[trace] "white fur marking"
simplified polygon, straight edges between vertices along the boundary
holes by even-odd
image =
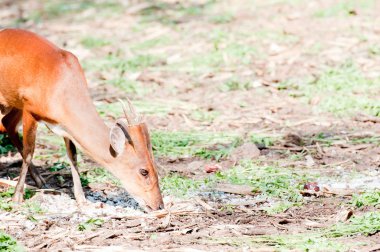
[[[65,137],[69,137],[69,134],[65,131],[63,127],[62,127],[58,124],[49,124],[51,123],[44,122],[47,127],[54,133],[60,136]]]

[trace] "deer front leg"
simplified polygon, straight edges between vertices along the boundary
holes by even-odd
[[[17,132],[17,126],[21,119],[22,115],[22,111],[14,108],[12,108],[2,119],[2,123],[7,132],[8,135],[13,145],[18,149],[19,153],[23,156],[23,146],[22,142],[21,142]],[[30,173],[38,188],[41,188],[45,183],[45,181],[39,173],[32,163],[31,163],[28,169]]]
[[[32,159],[34,151],[36,134],[37,126],[37,122],[30,113],[24,110],[22,114],[23,128],[23,148],[22,152],[23,162],[18,182],[16,186],[14,196],[13,194],[12,201],[20,203],[23,201],[24,190],[24,186],[27,172],[31,164]]]
[[[76,148],[73,142],[69,139],[65,137],[64,138],[65,144],[68,157],[69,158],[71,171],[74,185],[73,188],[74,195],[77,202],[79,206],[83,206],[86,202],[86,200],[81,183],[79,173],[79,171],[77,167],[77,155]]]

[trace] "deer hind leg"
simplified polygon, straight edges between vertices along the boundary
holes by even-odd
[[[31,163],[33,156],[35,145],[36,134],[37,128],[37,122],[30,113],[24,110],[22,113],[23,131],[23,148],[22,152],[23,162],[18,182],[16,186],[14,196],[13,194],[12,200],[19,203],[23,201],[24,187],[26,175]]]
[[[23,154],[23,145],[18,135],[17,128],[22,116],[22,111],[17,109],[13,108],[2,118],[2,123],[7,132],[10,139],[13,144],[18,150],[22,156],[24,160],[25,156]],[[45,183],[45,181],[34,166],[32,163],[29,167],[29,171],[31,175],[37,186],[37,187],[41,188]]]
[[[76,148],[74,144],[69,138],[65,137],[64,138],[65,144],[68,157],[69,158],[71,171],[74,185],[73,188],[74,195],[79,206],[83,206],[86,202],[86,200],[81,183],[79,173],[79,171],[77,167],[77,153]]]

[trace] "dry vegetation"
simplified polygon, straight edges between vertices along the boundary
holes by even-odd
[[[195,249],[211,251],[374,251],[380,249],[380,36],[380,0],[313,1],[299,0],[197,0],[185,1],[163,0],[151,1],[145,0],[12,1],[2,0],[0,4],[0,24],[5,27],[18,27],[34,31],[77,55],[85,71],[95,104],[102,117],[109,122],[122,114],[117,98],[129,97],[146,119],[152,132],[152,141],[168,210],[148,215],[141,212],[134,201],[118,187],[118,181],[107,172],[83,155],[80,161],[81,178],[88,199],[94,202],[86,211],[79,211],[71,197],[71,179],[61,140],[41,125],[34,162],[49,181],[47,189],[38,191],[28,190],[24,205],[14,205],[8,201],[13,190],[4,186],[0,193],[0,251],[26,250],[31,251],[105,251],[123,251],[130,249],[176,251]],[[0,135],[0,177],[7,180],[17,177],[21,158],[13,150],[6,136]]]

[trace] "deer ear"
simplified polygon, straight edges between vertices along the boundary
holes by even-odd
[[[119,156],[123,152],[125,147],[126,137],[122,129],[117,125],[116,125],[112,127],[110,131],[110,139],[111,149],[115,152],[116,156]]]

